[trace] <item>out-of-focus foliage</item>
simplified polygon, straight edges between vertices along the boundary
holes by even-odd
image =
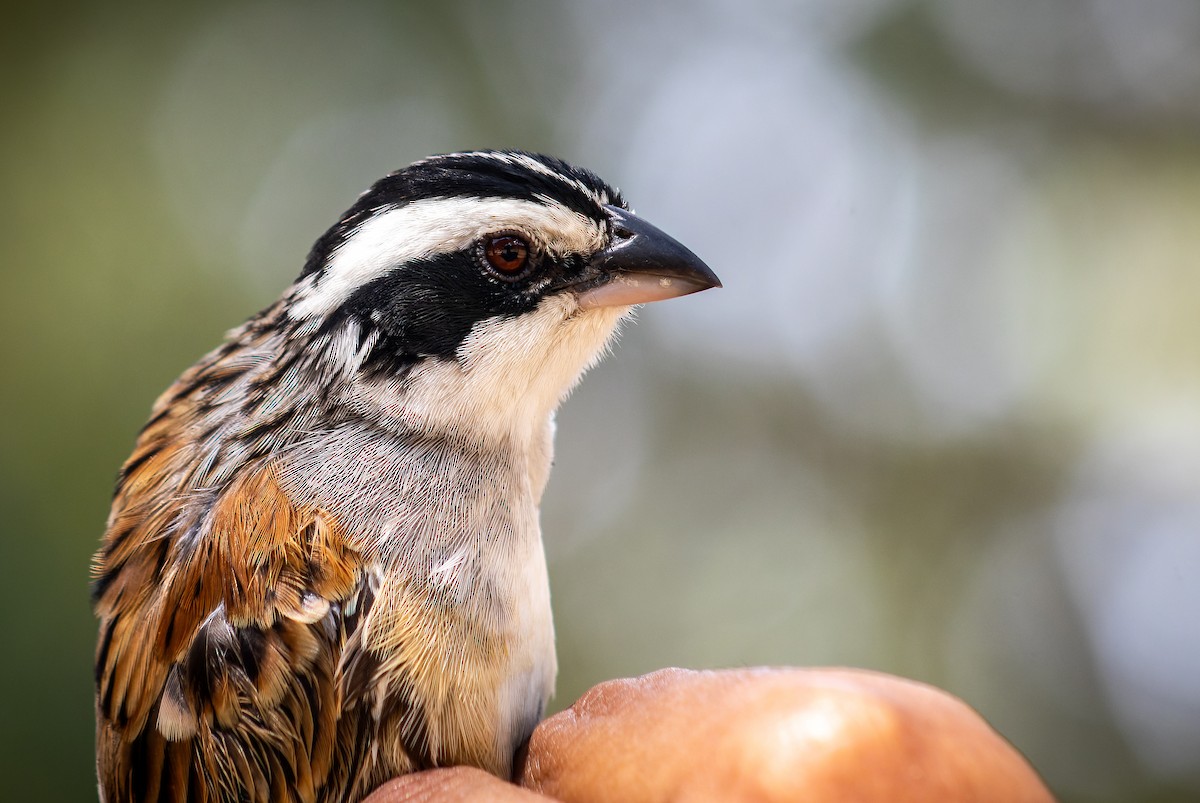
[[[197,2],[125,8],[22,5],[1,30],[3,291],[0,295],[2,576],[0,776],[11,799],[80,800],[92,793],[91,650],[86,564],[103,526],[111,481],[155,395],[227,329],[272,299],[298,270],[310,242],[378,175],[426,154],[479,146],[517,146],[554,152],[618,182],[641,212],[709,259],[727,289],[650,308],[561,413],[558,466],[543,510],[560,637],[560,706],[596,681],[670,665],[853,664],[925,679],[965,697],[1020,747],[1066,801],[1189,800],[1200,794],[1200,6],[1191,0],[835,0],[626,3],[517,2],[416,4]]]

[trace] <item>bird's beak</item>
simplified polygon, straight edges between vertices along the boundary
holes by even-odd
[[[612,222],[613,238],[609,246],[593,256],[588,273],[595,278],[576,296],[581,309],[642,304],[676,297],[723,285],[719,279],[703,261],[681,243],[651,224],[627,211],[611,205],[605,205]]]

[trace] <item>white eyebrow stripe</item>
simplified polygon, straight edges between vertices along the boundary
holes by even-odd
[[[308,277],[297,286],[296,298],[289,313],[292,318],[301,319],[330,313],[347,301],[357,289],[411,261],[463,250],[488,233],[509,230],[521,231],[538,247],[557,254],[590,253],[602,247],[605,234],[600,225],[560,205],[508,198],[464,198],[424,199],[377,213],[354,231],[333,253],[323,271]]]

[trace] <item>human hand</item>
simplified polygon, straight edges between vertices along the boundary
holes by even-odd
[[[956,801],[1031,803],[1054,800],[1044,785],[1018,752],[961,701],[938,689],[892,676],[860,670],[782,668],[704,672],[670,669],[633,679],[609,681],[592,688],[570,708],[542,722],[534,732],[516,787],[472,768],[440,769],[397,778],[373,793],[366,803],[405,803],[477,800],[546,803],[547,796],[564,801],[751,800],[758,801],[887,801],[893,803]]]

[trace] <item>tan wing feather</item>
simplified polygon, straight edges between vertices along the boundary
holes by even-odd
[[[329,614],[331,607],[352,594],[360,578],[359,557],[344,545],[338,523],[328,512],[294,501],[283,491],[269,462],[246,467],[218,494],[186,488],[198,451],[184,436],[178,415],[159,413],[147,427],[123,472],[106,536],[95,566],[97,611],[102,623],[96,666],[98,769],[106,801],[235,799],[316,801],[333,765],[340,711],[335,672],[346,634]]]

